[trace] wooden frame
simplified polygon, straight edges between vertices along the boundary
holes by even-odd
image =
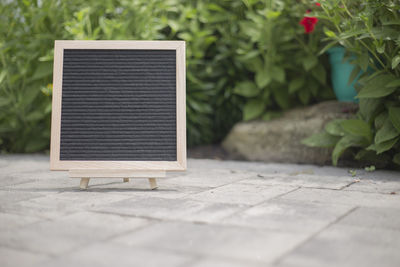
[[[50,166],[50,170],[78,170],[87,169],[95,171],[102,170],[114,170],[145,171],[182,171],[186,169],[186,89],[185,56],[185,41],[89,41],[59,40],[55,41],[54,56],[53,89],[53,97],[51,135]],[[143,49],[166,50],[176,50],[176,113],[177,119],[176,123],[177,127],[177,161],[84,161],[60,160],[61,115],[62,93],[63,61],[63,55],[64,49]]]

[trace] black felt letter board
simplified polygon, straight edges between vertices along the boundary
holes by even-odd
[[[177,161],[176,108],[176,50],[149,50],[71,49],[65,49],[63,60],[60,160],[155,161]]]

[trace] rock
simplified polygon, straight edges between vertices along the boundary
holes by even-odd
[[[223,148],[237,157],[254,161],[317,164],[322,165],[331,164],[331,149],[315,148],[311,148],[301,144],[301,140],[314,134],[321,131],[326,123],[333,119],[353,117],[357,108],[357,104],[351,103],[345,103],[334,101],[327,101],[312,106],[297,108],[286,112],[282,117],[269,121],[259,121],[241,122],[235,125],[222,144]]]

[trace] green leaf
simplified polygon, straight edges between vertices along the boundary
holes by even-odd
[[[382,127],[387,119],[388,115],[389,114],[385,111],[381,112],[379,115],[378,114],[375,118],[374,124],[376,129],[378,129],[382,128]]]
[[[279,87],[279,88],[274,89],[273,93],[274,95],[274,97],[279,106],[283,109],[287,109],[290,107],[289,96],[289,95],[287,90],[281,90],[283,89]]]
[[[392,139],[396,137],[400,134],[397,130],[392,124],[392,122],[388,119],[386,119],[386,120],[382,127],[377,132],[375,136],[375,143],[378,144]]]
[[[372,118],[373,119],[375,115],[379,113],[383,107],[382,106],[382,99],[378,98],[361,98],[359,104],[359,112],[364,120],[368,122],[370,122]]]
[[[26,121],[36,121],[41,119],[45,116],[44,112],[40,110],[37,110],[32,112],[27,116],[25,117]]]
[[[379,70],[372,73],[365,73],[359,78],[358,83],[362,84],[360,85],[364,85],[366,84],[371,80],[376,77],[380,75],[386,74],[387,72],[383,70]]]
[[[298,94],[299,97],[301,102],[305,105],[308,104],[310,97],[310,91],[306,89],[308,88],[303,88],[303,90],[300,90]]]
[[[17,122],[13,121],[10,123],[4,123],[0,124],[0,134],[9,133],[15,132],[17,130],[16,123]]]
[[[335,146],[338,141],[339,141],[340,137],[335,136],[331,135],[324,131],[324,132],[314,134],[311,136],[302,140],[301,143],[308,146],[313,147],[323,147],[327,148]]]
[[[177,32],[178,31],[180,27],[178,26],[180,26],[179,23],[176,22],[178,21],[170,20],[169,19],[168,24],[173,32]]]
[[[283,68],[276,66],[275,66],[271,68],[270,72],[271,78],[281,83],[285,82],[285,72]]]
[[[386,87],[400,87],[400,79],[397,79],[387,84]]]
[[[202,113],[212,113],[212,109],[207,102],[202,102],[193,100],[188,102],[189,106],[193,108],[196,111]]]
[[[367,70],[369,63],[369,53],[367,52],[362,53],[359,57],[359,64],[361,69],[365,72]]]
[[[32,81],[38,80],[46,77],[50,77],[51,74],[53,70],[52,67],[52,62],[40,62],[33,75],[29,80]]]
[[[273,119],[278,118],[282,115],[282,112],[280,112],[268,111],[270,112],[266,112],[262,117],[263,120],[268,121]]]
[[[375,144],[375,151],[378,153],[376,154],[380,154],[386,151],[391,149],[397,142],[399,139],[399,137],[393,139],[377,144]]]
[[[268,10],[267,9],[266,14],[267,19],[274,19],[280,16],[281,12],[279,11]]]
[[[363,28],[364,29],[359,29],[355,28],[354,30],[350,30],[342,33],[340,34],[339,38],[343,40],[359,35],[364,33],[367,32],[367,29]]]
[[[373,165],[369,166],[368,166],[363,169],[368,172],[372,172],[376,170],[376,167]]]
[[[349,77],[348,83],[346,84],[350,85],[360,74],[360,70],[361,71],[360,67],[356,65],[353,69]]]
[[[11,102],[11,98],[0,98],[0,108],[5,106],[7,105]]]
[[[357,136],[364,137],[370,142],[372,141],[372,134],[370,126],[364,121],[359,119],[348,119],[350,120],[345,120],[341,122],[341,125],[344,131],[350,134]]]
[[[303,65],[305,70],[308,71],[310,70],[318,64],[318,58],[312,55],[308,56],[303,59]]]
[[[366,84],[357,95],[358,98],[377,98],[386,96],[392,93],[396,90],[396,89],[397,88],[388,86],[389,84],[395,80],[395,76],[388,74],[382,74],[384,75],[380,75],[376,76],[367,82]]]
[[[242,61],[246,61],[250,59],[258,58],[258,57],[260,53],[258,50],[252,50],[254,51],[250,51],[241,56],[238,57],[238,59]]]
[[[37,139],[30,139],[26,145],[25,148],[25,152],[30,153],[43,150],[45,148],[49,145],[49,140],[40,138],[42,139],[35,138]]]
[[[271,77],[272,75],[263,69],[256,72],[255,79],[256,85],[257,83],[258,88],[263,88],[268,85],[271,81]]]
[[[376,49],[378,53],[383,54],[385,51],[385,43],[381,43],[383,44],[377,45]]]
[[[314,97],[317,97],[319,88],[320,88],[318,83],[315,80],[309,79],[307,83],[306,87],[311,93]]]
[[[395,69],[398,65],[400,62],[400,55],[395,56],[392,60],[392,69]]]
[[[335,38],[336,36],[335,32],[334,32],[330,30],[325,27],[324,28],[323,30],[325,35],[330,38]]]
[[[323,54],[328,50],[334,46],[337,45],[337,41],[333,41],[329,43],[322,49],[321,50],[318,54],[318,55],[322,55]]]
[[[263,112],[265,107],[265,103],[260,99],[251,99],[253,100],[249,100],[245,105],[243,111],[243,120],[247,121],[250,120],[254,119],[260,116]]]
[[[234,89],[234,93],[235,93],[242,96],[248,97],[252,97],[257,96],[260,92],[260,90],[253,82],[249,81],[243,81],[245,82],[240,82]]]
[[[41,91],[39,87],[37,86],[33,86],[33,85],[29,87],[25,87],[25,92],[24,90],[23,96],[24,96],[21,101],[20,104],[26,107],[34,103],[34,102]]]
[[[314,68],[313,68],[311,72],[314,77],[315,78],[323,85],[327,84],[326,83],[326,72],[324,67],[321,64]]]
[[[390,40],[394,40],[398,38],[399,36],[398,31],[396,28],[392,27],[383,27],[379,25],[378,27],[374,27],[370,30],[376,39],[381,39],[373,44],[377,46],[381,46],[385,45],[385,41]],[[368,33],[365,35],[369,38],[372,36]],[[372,25],[372,18],[371,21],[371,27]],[[382,24],[386,22],[381,22]],[[382,4],[382,1],[378,1],[381,2]],[[390,11],[393,12],[395,11]]]
[[[397,164],[398,165],[400,165],[400,153],[396,153],[398,154],[395,154],[393,158],[393,162]]]
[[[294,79],[289,83],[289,94],[291,94],[295,92],[303,86],[304,86],[305,82],[305,81],[304,77],[298,77]]]
[[[365,150],[359,150],[355,157],[356,160],[362,160],[365,162],[373,163],[374,164],[378,164],[381,166],[385,166],[390,161],[390,157],[386,154],[377,154],[376,151],[369,150],[363,149]]]
[[[336,145],[332,153],[332,162],[334,166],[336,166],[339,158],[343,154],[345,150],[351,147],[362,147],[364,144],[361,139],[353,136],[348,135],[341,138]]]
[[[252,58],[244,61],[245,64],[249,70],[256,73],[263,68],[263,65],[262,60],[258,57],[254,57],[256,58]]]
[[[337,136],[344,136],[345,134],[345,133],[341,125],[341,123],[345,120],[343,119],[338,119],[328,122],[325,126],[325,131],[332,135]]]
[[[5,78],[7,73],[6,70],[3,70],[0,74],[0,85],[2,83]]]
[[[389,107],[389,117],[392,124],[397,130],[399,133],[400,131],[400,107]]]

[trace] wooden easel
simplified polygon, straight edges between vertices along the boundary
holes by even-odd
[[[70,169],[69,174],[70,178],[81,178],[80,185],[80,189],[87,189],[90,179],[95,178],[122,178],[124,182],[129,182],[130,178],[147,178],[149,181],[151,191],[152,190],[158,188],[156,178],[166,177],[166,171],[139,171],[110,169],[106,170],[94,169]]]

